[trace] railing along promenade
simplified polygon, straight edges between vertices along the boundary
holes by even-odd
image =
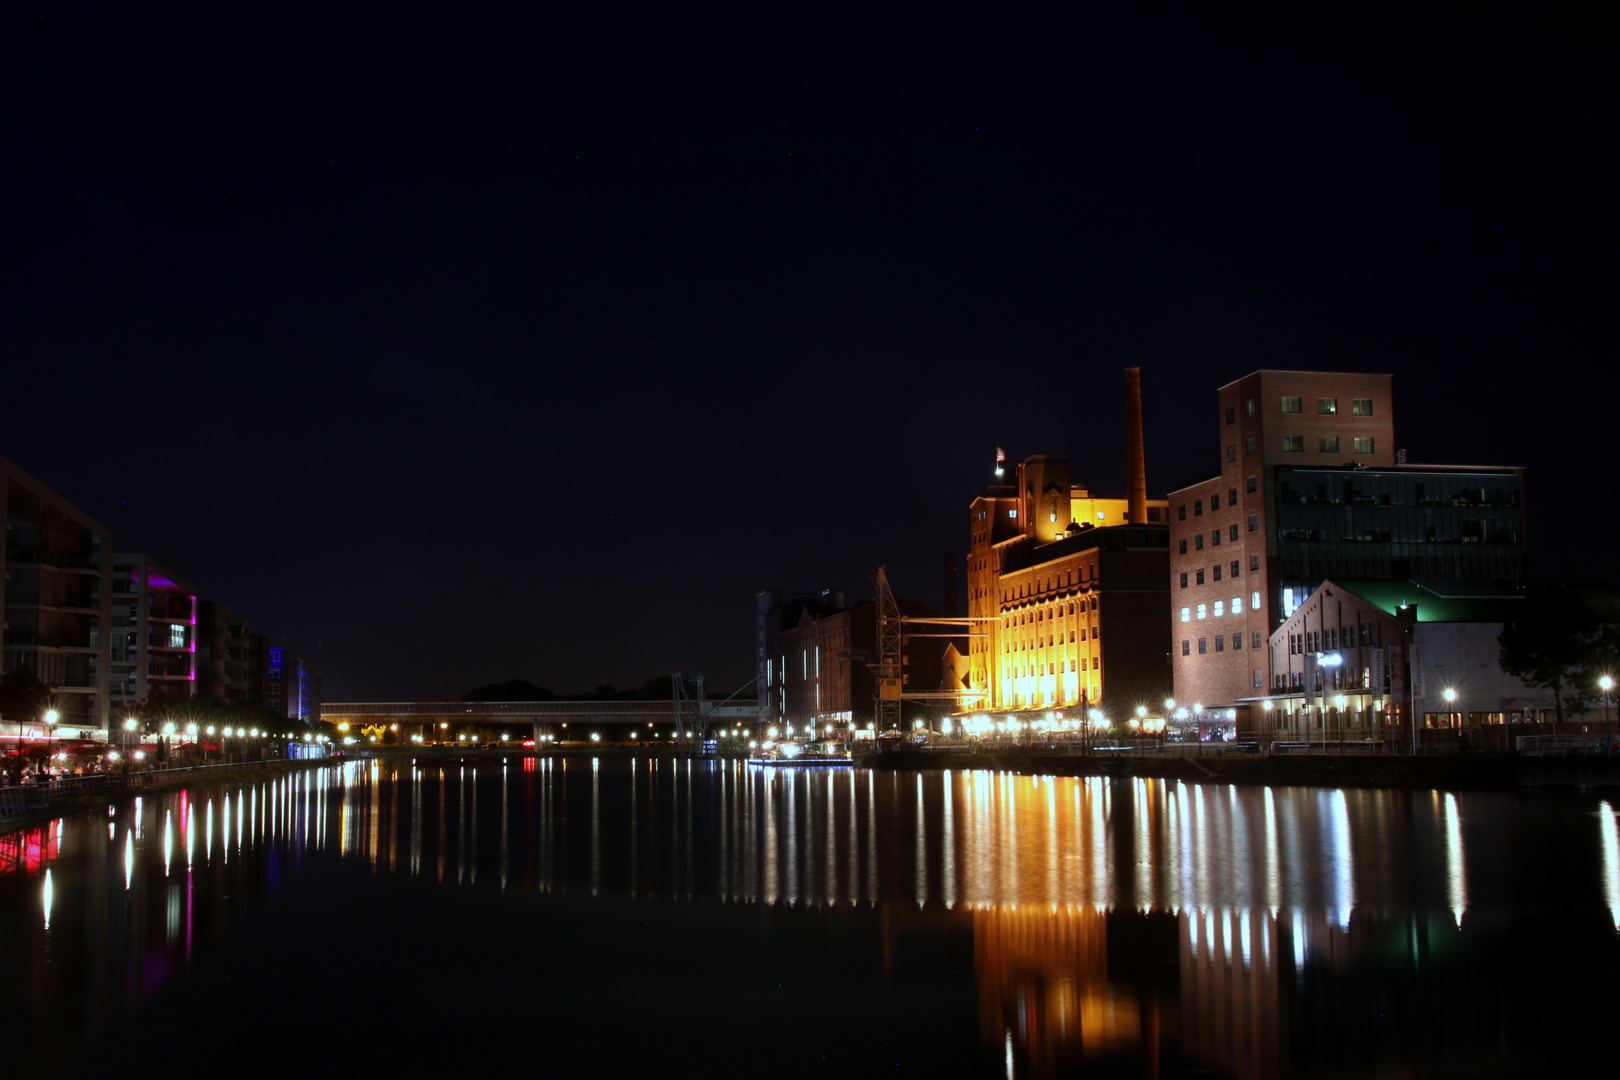
[[[81,797],[143,790],[185,780],[210,778],[234,773],[261,770],[268,765],[283,763],[290,759],[273,759],[193,765],[125,772],[111,772],[58,778],[42,783],[0,786],[0,819],[30,810],[47,808]]]

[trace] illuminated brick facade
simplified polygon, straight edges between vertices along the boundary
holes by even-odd
[[[1094,497],[1085,488],[1070,483],[1068,458],[1039,455],[1016,466],[1013,484],[991,486],[970,505],[969,612],[976,620],[968,654],[968,711],[1102,705],[1122,711],[1163,695],[1168,683],[1167,638],[1162,617],[1166,552],[1165,502],[1149,502],[1146,523],[1127,523],[1127,499]]]
[[[1175,695],[1180,701],[1220,707],[1264,695],[1273,682],[1267,641],[1279,625],[1323,580],[1333,576],[1363,579],[1423,579],[1524,581],[1523,470],[1509,468],[1397,465],[1390,375],[1264,370],[1224,386],[1218,391],[1219,475],[1170,493],[1170,612]]]

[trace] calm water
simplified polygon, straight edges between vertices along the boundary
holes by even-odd
[[[123,1072],[284,1074],[286,1070],[633,1075],[1513,1076],[1555,1074],[1611,1049],[1620,980],[1620,803],[1595,798],[1185,785],[1179,782],[1042,779],[992,773],[759,770],[733,763],[575,757],[446,764],[356,762],[261,783],[200,786],[62,820],[0,840],[0,1027],[13,1075]]]

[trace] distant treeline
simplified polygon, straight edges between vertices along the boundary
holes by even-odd
[[[524,680],[515,679],[502,683],[490,683],[468,691],[459,699],[466,702],[552,701],[606,701],[627,700],[670,701],[674,697],[671,677],[666,675],[650,678],[635,688],[620,689],[611,684],[603,684],[590,691],[567,693],[559,693]],[[694,680],[687,680],[687,693],[695,695],[696,687]],[[708,690],[707,694],[711,699],[718,695]]]

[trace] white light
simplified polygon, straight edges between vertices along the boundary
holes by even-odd
[[[1262,706],[1265,711],[1271,711],[1273,708],[1273,702],[1269,700],[1264,701]]]
[[[44,715],[45,722],[49,724],[54,724],[58,721],[60,714],[56,709],[48,709]]]
[[[1320,657],[1318,661],[1320,666],[1329,667],[1335,667],[1340,666],[1343,662],[1343,656],[1337,653],[1330,653]]]
[[[163,734],[168,735],[173,735],[176,731],[176,725],[172,722],[167,722],[163,725],[162,730]]]

